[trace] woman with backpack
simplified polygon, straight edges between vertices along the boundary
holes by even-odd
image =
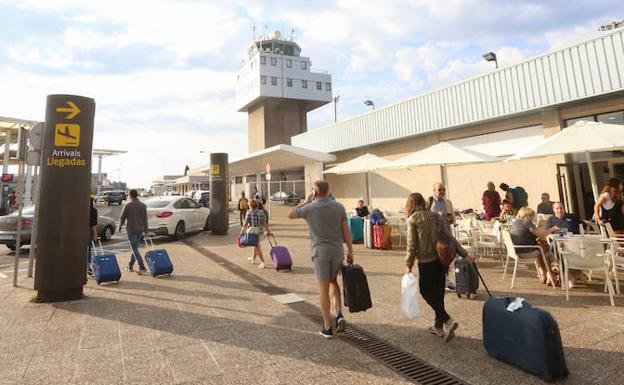
[[[241,229],[241,234],[250,230],[258,234],[258,245],[253,246],[252,253],[248,260],[252,265],[257,257],[260,261],[259,268],[264,269],[265,265],[262,250],[260,245],[264,231],[265,229],[267,236],[272,234],[270,231],[268,221],[266,220],[265,211],[259,208],[258,202],[254,199],[249,201],[250,209],[247,211],[243,225]]]
[[[435,324],[428,328],[429,332],[439,337],[443,337],[446,343],[454,337],[455,331],[458,327],[458,322],[452,319],[446,311],[444,301],[446,277],[448,267],[447,260],[443,263],[441,259],[447,256],[438,254],[438,246],[443,239],[448,244],[448,248],[453,250],[471,263],[475,260],[460,245],[451,234],[447,223],[440,215],[427,209],[426,201],[420,193],[413,193],[408,196],[405,208],[405,214],[407,218],[407,240],[406,273],[412,275],[414,262],[418,261],[419,284],[420,292],[423,298],[435,312]]]

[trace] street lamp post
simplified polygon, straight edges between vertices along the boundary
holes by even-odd
[[[339,94],[338,96],[334,97],[333,100],[334,104],[334,108],[335,122],[337,122],[337,104],[340,98]]]
[[[372,107],[372,110],[375,110],[375,106],[373,101],[369,100],[365,100],[364,103],[366,105]]]
[[[484,53],[483,57],[485,60],[489,62],[494,61],[495,63],[496,69],[498,69],[497,57],[495,53],[493,52],[489,52],[485,54]]]

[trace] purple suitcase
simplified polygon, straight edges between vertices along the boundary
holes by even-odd
[[[289,252],[287,248],[282,246],[278,246],[274,236],[272,234],[267,237],[271,246],[270,253],[272,260],[273,264],[278,272],[282,270],[289,271],[292,267],[292,260]],[[271,237],[273,238],[273,242],[271,242]]]

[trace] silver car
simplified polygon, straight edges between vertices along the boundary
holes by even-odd
[[[0,244],[5,244],[10,250],[16,250],[17,223],[18,211],[6,216],[0,217]],[[35,210],[35,206],[28,206],[23,209],[22,218],[22,230],[20,246],[29,245],[31,241],[31,233]],[[112,218],[104,216],[98,216],[97,231],[101,240],[106,241],[111,239],[116,230],[115,222]],[[85,225],[83,231],[88,232],[88,226]]]

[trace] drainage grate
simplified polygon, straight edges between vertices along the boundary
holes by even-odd
[[[468,385],[467,383],[419,359],[412,354],[354,325],[347,325],[346,331],[340,334],[340,339],[349,343],[375,359],[390,369],[417,384],[428,385]],[[237,276],[245,280],[258,289],[272,296],[276,295],[287,294],[285,290],[254,274],[249,272],[226,259],[206,249],[191,241],[183,241],[196,251],[219,264]],[[322,323],[322,318],[318,307],[308,302],[303,301],[291,303],[286,305],[313,321],[317,323]]]

